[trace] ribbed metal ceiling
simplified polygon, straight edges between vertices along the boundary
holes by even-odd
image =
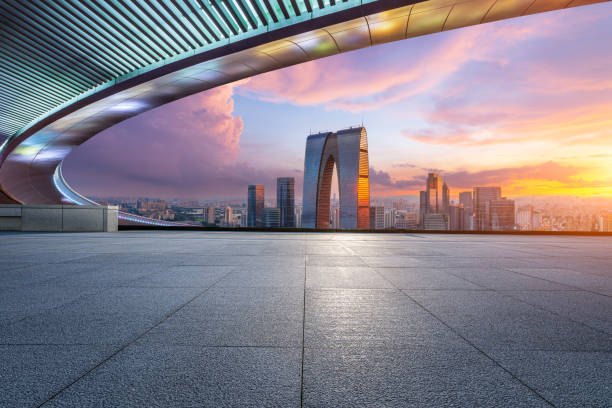
[[[100,85],[136,74],[140,69],[161,65],[166,61],[190,55],[315,16],[360,5],[372,1],[346,0],[173,0],[160,1],[128,0],[62,0],[39,0],[31,1],[1,0],[0,6],[0,140],[15,133],[32,121],[76,97]]]

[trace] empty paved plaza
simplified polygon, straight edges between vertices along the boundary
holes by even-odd
[[[612,407],[612,237],[480,235],[374,234],[127,231],[111,234],[74,234],[0,233],[0,407],[377,407]]]

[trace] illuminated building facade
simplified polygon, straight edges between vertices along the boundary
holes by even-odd
[[[486,205],[487,208],[488,222],[492,231],[510,231],[515,229],[515,201],[505,198],[500,198],[502,199],[488,201]]]
[[[426,188],[427,198],[427,213],[437,213],[441,212],[441,191],[442,185],[440,177],[437,173],[429,173],[428,176]]]
[[[257,227],[262,227],[263,225],[264,194],[264,185],[248,185],[247,221],[247,225],[252,228]]]
[[[263,223],[263,227],[268,228],[278,228],[280,225],[280,216],[281,212],[279,208],[269,207],[263,208],[262,217]]]
[[[277,180],[277,207],[280,212],[280,227],[295,228],[295,196],[294,191],[295,179],[292,177],[279,177]]]
[[[327,132],[311,135],[307,138],[304,169],[303,203],[302,224],[303,228],[320,228],[327,229],[330,225],[330,198],[333,170],[336,165],[338,177],[339,195],[339,228],[344,229],[370,229],[370,200],[367,134],[365,127],[353,127],[335,132]]]
[[[385,208],[382,206],[375,206],[370,208],[370,229],[384,229],[385,225]]]
[[[473,203],[475,215],[474,220],[474,229],[478,231],[491,231],[490,218],[487,211],[487,202],[501,199],[501,187],[474,187],[473,192]]]

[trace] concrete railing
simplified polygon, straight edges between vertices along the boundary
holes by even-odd
[[[114,232],[118,230],[118,207],[114,206],[56,205],[18,205],[9,204],[0,206],[0,231],[28,231],[51,232]]]

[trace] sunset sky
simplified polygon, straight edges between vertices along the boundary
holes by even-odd
[[[297,195],[301,198],[301,181],[306,137],[311,131],[336,130],[363,122],[368,132],[373,196],[402,196],[415,194],[423,187],[427,172],[433,169],[443,175],[455,195],[476,185],[501,185],[505,196],[552,195],[612,196],[612,4],[604,3],[466,28],[355,51],[261,75],[192,96],[148,112],[110,128],[86,143],[66,159],[64,168],[67,181],[83,193],[95,196],[193,197],[202,199],[246,197],[247,184],[264,184],[268,193],[273,195],[276,176],[296,176]]]

